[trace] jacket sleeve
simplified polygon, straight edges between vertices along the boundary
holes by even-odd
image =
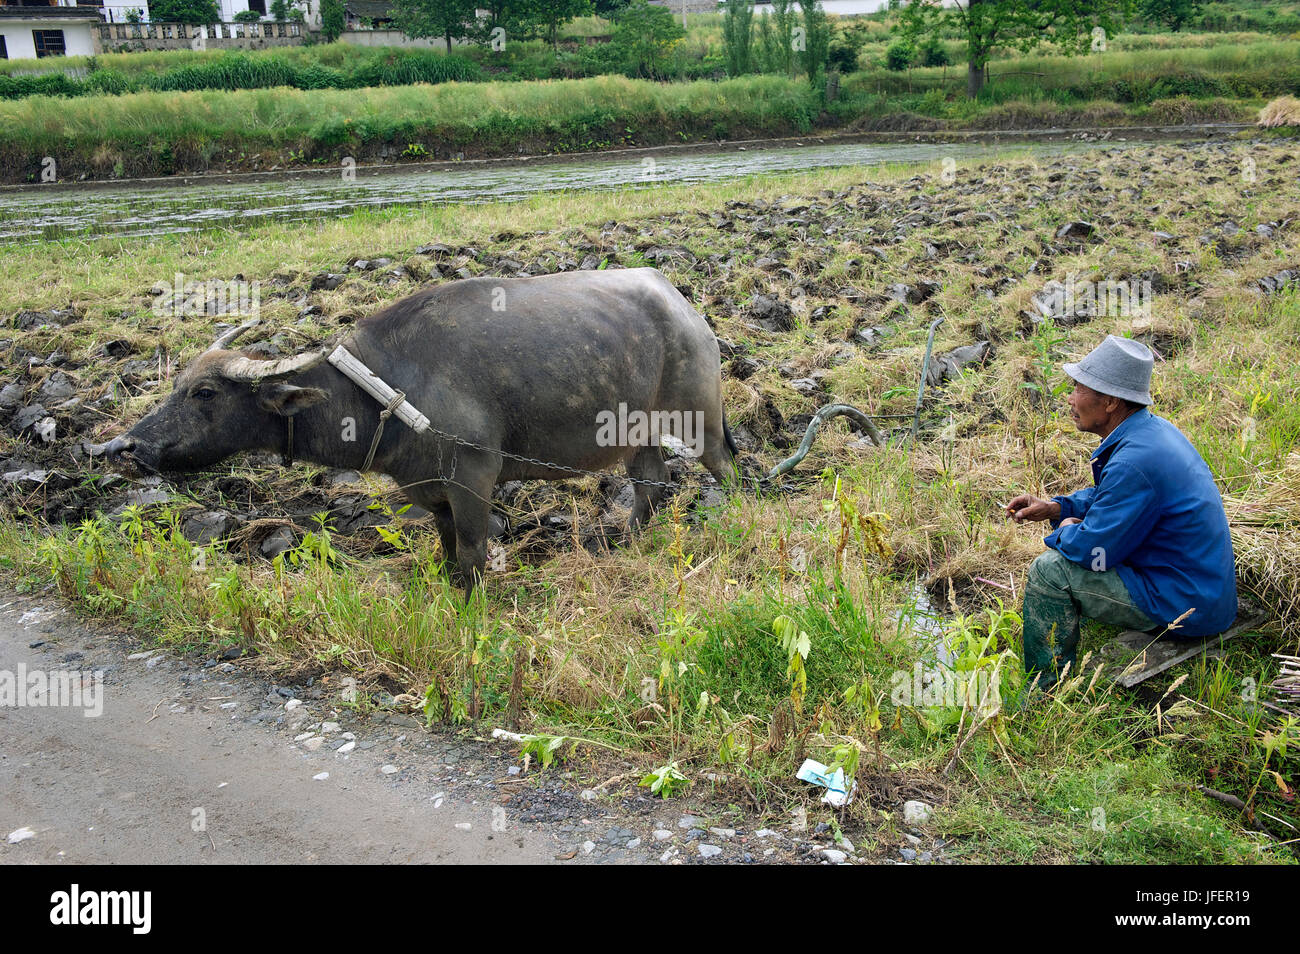
[[[1058,526],[1060,520],[1070,517],[1083,518],[1092,504],[1097,488],[1093,487],[1084,488],[1069,495],[1052,497],[1052,500],[1060,504],[1061,510],[1059,518],[1050,522],[1054,528]]]
[[[1101,573],[1121,565],[1146,538],[1160,516],[1160,502],[1154,488],[1140,471],[1120,463],[1114,463],[1106,469],[1102,482],[1091,496],[1082,523],[1059,527],[1044,539],[1045,546],[1054,548],[1071,561]]]

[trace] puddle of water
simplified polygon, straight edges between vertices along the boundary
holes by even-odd
[[[960,671],[954,668],[956,657],[946,629],[951,620],[936,609],[926,589],[918,579],[911,587],[911,604],[900,611],[897,617],[900,632],[908,635],[920,653],[910,673],[896,673],[891,682],[891,700],[898,704],[972,710],[982,718],[993,716],[1002,705],[1000,678],[996,671],[980,670]]]
[[[318,179],[143,188],[137,187],[27,191],[0,195],[0,242],[21,243],[116,236],[164,235],[214,229],[237,229],[273,221],[330,220],[362,210],[438,204],[516,201],[536,194],[703,183],[752,174],[788,172],[842,166],[872,166],[893,162],[937,162],[946,157],[968,159],[1020,151],[1033,155],[1051,155],[1139,145],[1138,139],[1125,142],[1055,142],[1020,145],[969,143],[956,144],[928,143],[846,144],[628,158],[613,156],[575,162],[560,161],[519,165],[472,166],[423,172],[361,176],[352,181]]]
[[[945,634],[947,618],[935,608],[925,587],[919,580],[913,583],[911,590],[912,608],[899,611],[898,622],[904,631],[910,629],[918,646],[925,652],[933,652],[935,661],[940,667],[951,668],[955,658]]]

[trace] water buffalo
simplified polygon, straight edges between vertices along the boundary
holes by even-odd
[[[427,417],[435,430],[417,433],[393,418],[386,422],[371,468],[395,479],[410,499],[433,514],[452,571],[470,592],[484,568],[492,491],[497,483],[519,479],[564,479],[573,473],[499,453],[587,470],[602,470],[622,461],[633,478],[658,482],[667,479],[658,438],[661,431],[697,446],[701,461],[720,482],[731,483],[736,448],[722,413],[719,346],[707,323],[659,271],[649,268],[573,272],[518,279],[474,278],[422,290],[361,320],[344,346]],[[383,407],[325,359],[324,350],[279,360],[260,360],[227,349],[242,329],[234,329],[188,365],[177,378],[171,396],[126,433],[103,446],[110,459],[156,473],[200,470],[242,450],[272,450],[335,468],[362,468]],[[635,531],[662,497],[662,489],[638,483],[629,527]]]

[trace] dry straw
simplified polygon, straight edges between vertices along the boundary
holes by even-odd
[[[1277,616],[1290,636],[1300,632],[1300,452],[1292,452],[1262,494],[1248,498],[1225,496],[1225,502],[1239,574],[1242,581]]]
[[[1261,110],[1258,125],[1268,128],[1287,126],[1300,126],[1300,99],[1289,95],[1280,97],[1271,101]]]

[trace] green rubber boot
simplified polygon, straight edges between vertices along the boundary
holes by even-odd
[[[1048,689],[1055,685],[1067,664],[1073,665],[1080,636],[1080,620],[1074,604],[1069,596],[1034,584],[1032,577],[1025,591],[1022,613],[1023,621],[1023,657],[1027,686],[1038,676],[1038,689]]]

